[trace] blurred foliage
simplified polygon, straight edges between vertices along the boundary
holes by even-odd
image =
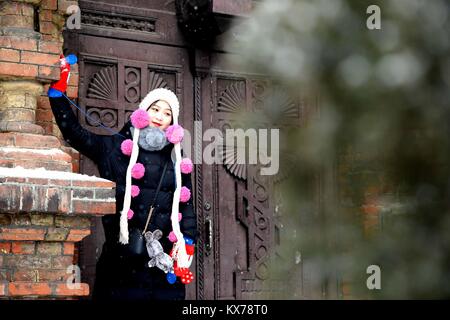
[[[289,147],[281,151],[281,171],[288,166],[290,177],[281,184],[283,236],[274,265],[273,275],[289,279],[290,287],[280,298],[306,298],[310,297],[372,299],[450,298],[450,253],[449,176],[450,151],[449,147],[450,23],[450,2],[443,0],[370,0],[267,0],[257,2],[253,15],[236,26],[240,39],[233,39],[229,46],[238,52],[233,62],[244,69],[268,75],[272,81],[295,97],[309,97],[309,101],[318,101],[318,109],[308,113],[306,124],[295,128],[284,126],[281,143]],[[366,268],[373,263],[381,268],[381,290],[368,290]],[[374,4],[381,8],[381,30],[369,30],[366,25],[368,6]],[[276,98],[267,99],[267,119],[284,116]],[[319,295],[310,294],[306,282],[309,273],[318,279]],[[303,271],[297,279],[298,268]],[[350,295],[342,294],[349,288]]]

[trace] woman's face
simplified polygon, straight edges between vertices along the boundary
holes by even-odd
[[[150,107],[147,112],[150,117],[150,126],[159,128],[163,130],[167,129],[170,125],[172,120],[172,113],[170,105],[165,101],[159,100],[154,103]]]

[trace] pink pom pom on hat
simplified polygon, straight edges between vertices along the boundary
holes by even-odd
[[[134,111],[131,116],[130,119],[133,126],[138,129],[142,129],[148,126],[150,121],[149,115],[148,115],[147,111],[142,109],[137,109],[139,110]]]

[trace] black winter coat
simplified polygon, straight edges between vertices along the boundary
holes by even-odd
[[[131,138],[130,121],[123,127],[119,135],[105,136],[95,134],[81,127],[74,114],[69,103],[65,97],[49,99],[55,119],[66,141],[74,148],[94,161],[97,165],[101,177],[116,182],[116,214],[104,216],[102,220],[106,239],[101,256],[97,264],[96,279],[93,295],[95,299],[139,300],[162,299],[185,299],[185,287],[179,280],[174,284],[168,284],[165,273],[155,267],[149,269],[146,265],[149,259],[133,258],[127,255],[126,246],[119,243],[119,218],[123,205],[125,190],[126,173],[130,157],[122,154],[120,147],[123,140]],[[137,162],[142,163],[145,167],[145,176],[139,180],[132,179],[132,184],[139,186],[140,194],[136,197],[131,199],[131,208],[134,212],[134,217],[129,221],[129,228],[136,226],[144,229],[147,215],[165,164],[168,160],[168,167],[157,198],[155,208],[148,228],[151,232],[159,228],[164,234],[160,241],[166,253],[170,252],[172,244],[167,237],[172,228],[170,219],[175,181],[174,167],[170,157],[174,144],[170,144],[159,151],[150,151],[140,148]],[[180,223],[181,233],[197,241],[196,219],[192,198],[186,203],[180,203],[180,211],[183,217]],[[182,185],[187,187],[192,191],[191,179],[190,175],[182,174]]]

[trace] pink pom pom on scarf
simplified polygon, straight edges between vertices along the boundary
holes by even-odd
[[[125,139],[121,144],[121,150],[124,155],[130,156],[132,152],[133,145],[133,141],[130,139]]]
[[[187,187],[183,186],[181,189],[180,196],[180,201],[182,202],[186,202],[190,199],[191,195],[191,193],[189,189]]]
[[[193,165],[192,161],[188,158],[183,158],[180,164],[181,170],[181,171],[183,174],[187,174],[191,173],[193,169]]]
[[[140,188],[138,186],[134,185],[132,185],[131,188],[131,197],[135,197],[139,195],[140,191]]]
[[[139,179],[143,177],[145,173],[145,167],[140,163],[136,163],[133,167],[131,171],[131,176],[136,179]]]
[[[184,136],[184,130],[180,125],[176,124],[177,125],[172,125],[167,128],[166,131],[166,136],[169,141],[174,144],[181,142]]]

